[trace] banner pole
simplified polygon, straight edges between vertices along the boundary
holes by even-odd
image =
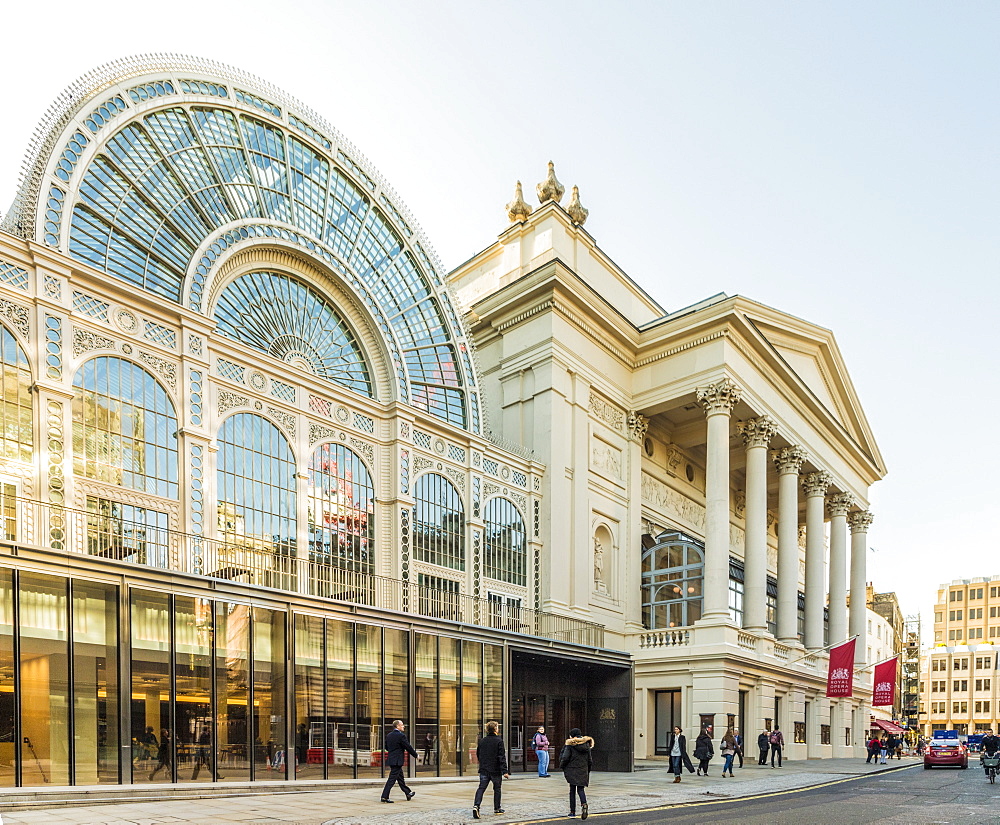
[[[889,661],[902,655],[898,653],[881,660],[878,662],[867,665],[863,668],[855,668],[855,673],[860,673],[884,663]]]
[[[810,657],[846,643],[852,640],[860,638],[860,634],[855,634],[842,641],[830,644],[823,648],[812,651],[790,662],[785,663],[785,667],[791,666],[791,665]]]

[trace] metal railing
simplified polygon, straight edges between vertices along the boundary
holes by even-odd
[[[105,558],[149,567],[270,588],[305,595],[595,647],[604,646],[604,625],[519,606],[507,599],[494,601],[352,569],[366,563],[358,546],[338,547],[339,564],[331,563],[330,546],[306,543],[303,555],[296,555],[296,542],[290,537],[242,537],[230,533],[223,541],[182,532],[155,524],[122,518],[113,510],[87,511],[21,498],[4,507],[7,514],[0,529],[6,542]]]

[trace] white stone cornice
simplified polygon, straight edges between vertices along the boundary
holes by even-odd
[[[824,471],[807,473],[802,480],[802,487],[804,494],[808,497],[825,495],[834,480],[831,475]]]
[[[738,423],[738,429],[747,448],[756,447],[767,447],[771,439],[777,432],[777,425],[768,415],[746,420]]]
[[[828,513],[831,517],[840,516],[845,516],[856,503],[854,497],[846,493],[839,493],[830,496],[827,502]]]
[[[865,533],[871,525],[874,519],[873,515],[870,511],[856,511],[848,514],[848,522],[851,528],[852,533]]]
[[[696,390],[696,397],[708,416],[718,414],[730,414],[743,395],[737,385],[728,378],[724,378],[722,381]]]
[[[771,451],[771,457],[779,474],[786,474],[788,473],[799,474],[802,465],[807,458],[807,454],[798,446],[791,446]]]

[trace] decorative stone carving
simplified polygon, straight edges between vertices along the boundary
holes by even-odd
[[[369,467],[373,468],[375,460],[375,452],[372,444],[356,437],[352,437],[349,442],[356,450],[368,460]]]
[[[596,588],[603,593],[606,588],[604,573],[604,553],[603,544],[596,535],[593,539],[594,545],[594,580]]]
[[[266,377],[260,371],[252,371],[248,377],[248,383],[251,388],[258,392],[264,391],[268,382]]]
[[[657,507],[668,515],[672,515],[699,531],[704,531],[706,518],[704,506],[698,504],[649,475],[643,472],[641,486],[643,501]]]
[[[44,277],[44,292],[46,297],[55,300],[60,300],[62,292],[62,282],[58,277],[47,274]]]
[[[0,315],[8,321],[26,338],[28,338],[30,329],[29,320],[29,313],[28,309],[6,299],[0,298]]]
[[[666,450],[666,469],[670,475],[676,475],[676,471],[684,457],[682,452],[674,444],[669,444]]]
[[[445,467],[445,472],[460,489],[464,493],[466,489],[466,477],[464,473],[452,467]]]
[[[218,413],[221,415],[231,409],[243,406],[249,406],[250,401],[247,397],[225,390],[218,390]]]
[[[848,520],[852,533],[857,532],[866,532],[871,525],[874,519],[873,515],[869,510],[857,511],[853,512],[848,515]]]
[[[791,473],[798,474],[802,465],[806,459],[806,454],[799,446],[789,446],[771,452],[771,456],[774,463],[779,474]]]
[[[579,196],[579,188],[575,184],[572,189],[572,193],[571,200],[567,208],[567,211],[573,223],[582,226],[586,221],[589,214],[589,210],[582,206]]]
[[[78,327],[74,327],[73,332],[73,351],[75,358],[89,351],[105,349],[115,349],[116,343],[113,339],[95,333],[89,330]]]
[[[726,377],[720,382],[696,390],[697,399],[704,409],[707,415],[719,413],[730,414],[735,406],[740,400],[742,396],[741,391],[736,384]]]
[[[841,493],[830,496],[827,502],[827,507],[830,516],[843,516],[847,514],[855,504],[855,500],[850,494],[844,493]]]
[[[833,480],[832,476],[828,473],[824,471],[819,471],[806,474],[801,481],[803,492],[807,497],[819,495],[825,495]]]
[[[268,414],[282,425],[286,429],[288,433],[294,437],[296,430],[296,416],[281,410],[269,406],[267,409]]]
[[[415,455],[413,460],[415,472],[419,472],[425,469],[431,468],[434,464],[433,461],[421,455]]]
[[[629,411],[627,418],[627,425],[630,438],[635,441],[640,442],[644,439],[649,427],[649,419],[637,411]]]
[[[596,470],[601,470],[619,480],[622,478],[622,463],[620,451],[608,444],[595,438],[592,448],[591,457],[591,464]]]
[[[120,309],[115,312],[113,317],[115,325],[122,331],[129,334],[133,334],[137,332],[139,327],[139,321],[136,315],[128,309]]]
[[[800,550],[805,550],[806,546],[807,532],[806,524],[799,524],[798,526],[797,543]]]
[[[177,376],[176,365],[160,357],[144,352],[140,352],[139,357],[141,361],[158,373],[171,388],[176,390],[177,382]]]
[[[517,181],[513,198],[506,206],[507,214],[511,223],[524,221],[532,212],[532,207],[524,200],[521,181]]]
[[[591,414],[612,428],[618,431],[622,431],[624,426],[625,418],[625,413],[619,408],[605,400],[595,393],[591,392],[589,398],[589,407]]]
[[[767,510],[767,528],[770,530],[775,523],[777,519],[776,514],[771,510]]]
[[[188,349],[191,354],[197,357],[201,357],[203,353],[203,340],[201,336],[195,335],[189,335],[188,340]]]
[[[536,186],[536,192],[540,203],[543,204],[550,200],[554,200],[557,204],[560,202],[565,192],[565,187],[557,180],[554,170],[554,163],[550,160],[548,163],[548,171],[545,179]]]
[[[527,497],[523,494],[514,491],[510,491],[509,494],[510,499],[518,505],[522,513],[527,513]]]
[[[769,416],[761,416],[756,418],[746,420],[738,424],[738,429],[747,448],[758,447],[767,447],[771,439],[777,432],[777,425]]]
[[[484,486],[484,497],[488,498],[497,494],[501,491],[501,487],[495,484],[487,482]]]
[[[321,441],[336,439],[337,434],[337,430],[328,426],[320,424],[314,422],[310,422],[309,431],[309,443],[310,447]]]
[[[745,517],[746,501],[746,496],[742,493],[736,493],[734,500],[734,511],[737,517],[742,519]]]

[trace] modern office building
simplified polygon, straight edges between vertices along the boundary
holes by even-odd
[[[0,327],[3,380],[0,452],[0,786],[379,776],[383,728],[401,717],[422,753],[415,772],[454,775],[476,772],[469,753],[486,718],[502,720],[515,767],[527,770],[526,734],[544,722],[556,742],[574,725],[595,736],[597,768],[628,770],[637,756],[660,755],[668,727],[783,727],[792,758],[860,753],[869,713],[863,684],[851,699],[826,700],[826,644],[865,634],[867,495],[886,471],[831,331],[742,297],[716,296],[675,313],[664,310],[595,244],[577,191],[567,206],[551,165],[534,210],[517,194],[499,240],[448,274],[396,194],[362,156],[316,113],[260,79],[208,61],[151,55],[107,64],[73,83],[48,111],[26,158],[20,189],[0,232]]]

